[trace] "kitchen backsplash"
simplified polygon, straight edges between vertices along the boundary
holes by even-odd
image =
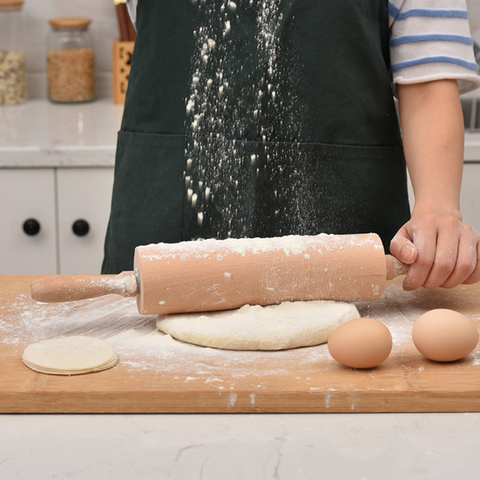
[[[469,14],[470,22],[470,26],[472,35],[477,44],[480,45],[480,0],[467,0],[467,6]]]
[[[38,83],[44,83],[43,79],[46,69],[46,40],[50,27],[47,20],[55,17],[70,16],[79,16],[91,18],[92,22],[90,29],[93,36],[96,56],[96,68],[97,76],[103,77],[108,90],[111,82],[109,78],[112,70],[112,44],[119,36],[119,32],[113,0],[26,0],[24,8],[27,35],[26,42],[27,70],[30,75],[29,90],[35,90]],[[476,42],[480,45],[480,0],[467,0],[472,34]],[[35,92],[30,91],[31,96],[36,96]],[[45,87],[38,88],[43,92]]]
[[[119,33],[113,0],[26,0],[24,8],[28,35],[26,49],[28,70],[32,72],[44,72],[46,68],[46,37],[49,30],[48,19],[55,17],[68,16],[79,16],[88,17],[93,20],[90,28],[95,40],[96,60],[96,69],[101,72],[110,72],[112,67],[112,42],[119,37]],[[480,45],[480,0],[467,0],[468,7],[471,23],[472,33]]]
[[[47,21],[51,18],[70,16],[87,17],[92,19],[90,30],[93,36],[96,56],[96,68],[98,72],[112,72],[112,53],[113,43],[119,36],[119,30],[113,0],[25,0],[24,11],[26,30],[26,46],[27,70],[31,73],[46,72],[46,58],[47,50],[46,43],[47,35],[51,28]]]

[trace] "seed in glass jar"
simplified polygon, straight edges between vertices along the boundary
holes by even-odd
[[[8,51],[0,48],[0,105],[13,105],[26,101],[26,91],[25,56],[24,52],[18,51]]]
[[[61,102],[79,102],[92,100],[94,96],[94,49],[70,49],[61,51],[52,51],[48,52],[48,68],[49,90],[49,96],[52,101]]]

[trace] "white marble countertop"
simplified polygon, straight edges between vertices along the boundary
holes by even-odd
[[[89,166],[114,167],[116,135],[120,127],[123,110],[123,106],[114,104],[112,98],[103,98],[90,103],[67,105],[54,104],[45,99],[33,99],[21,105],[0,108],[0,167],[14,168],[19,167],[41,168],[46,167],[84,167]],[[466,132],[465,137],[465,161],[480,161],[480,132],[474,133]]]
[[[251,480],[331,480],[450,480],[455,477],[464,480],[478,480],[477,458],[480,445],[480,414],[464,413],[460,414],[311,414],[159,415],[0,415],[0,479],[5,480],[45,480],[49,479],[104,480],[160,479],[179,480],[203,479],[208,480],[240,479]]]

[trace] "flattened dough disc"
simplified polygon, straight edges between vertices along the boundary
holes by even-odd
[[[206,313],[197,313],[160,315],[157,320],[157,329],[179,340],[202,346],[234,350],[277,350],[316,345],[327,342],[330,335],[337,327],[352,319],[360,317],[355,305],[343,302],[323,301],[313,301],[284,302],[280,304],[263,307],[246,305],[239,309]]]
[[[26,365],[33,370],[43,373],[62,375],[73,375],[87,373],[104,370],[113,367],[118,361],[117,355],[112,347],[107,343],[99,339],[83,336],[72,336],[46,340],[30,345],[25,350],[23,354],[23,360]]]

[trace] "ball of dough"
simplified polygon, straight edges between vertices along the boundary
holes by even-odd
[[[162,315],[158,316],[157,325],[158,329],[176,339],[202,346],[234,350],[277,350],[316,345],[326,342],[333,331],[347,321],[360,316],[354,304],[329,301],[297,301],[295,302],[284,302],[279,305],[263,306],[244,305],[241,309],[204,313],[197,313]]]

